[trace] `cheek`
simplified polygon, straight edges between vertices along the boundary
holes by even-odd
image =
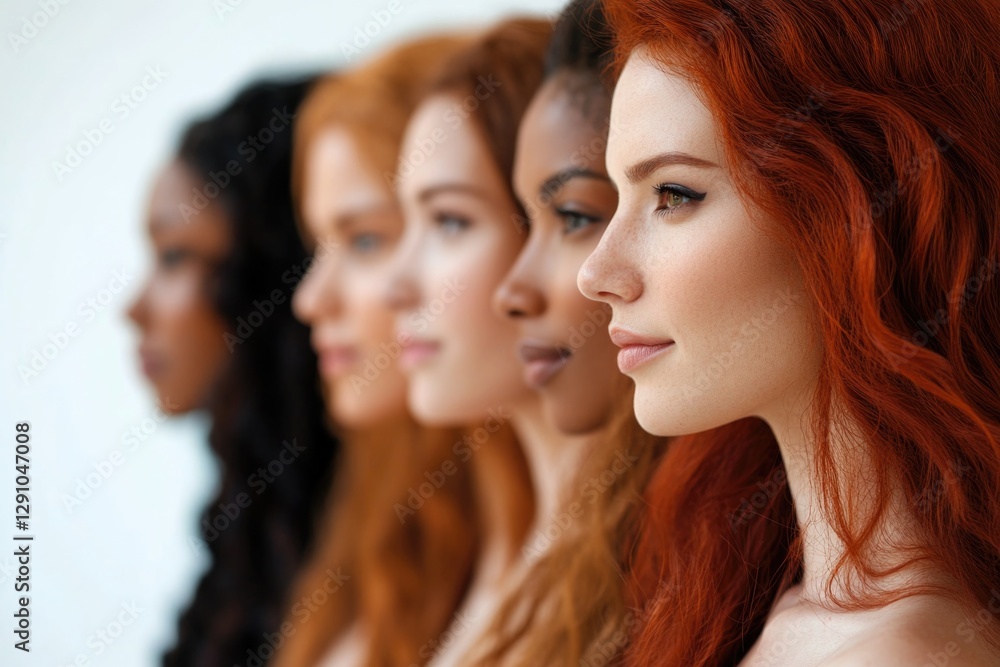
[[[394,325],[393,314],[384,301],[384,293],[383,289],[385,273],[381,267],[344,271],[341,275],[342,292],[341,297],[347,306],[345,313],[349,326],[356,334],[362,344],[377,345],[392,338]]]
[[[676,231],[668,229],[661,234],[673,237],[658,245],[665,249],[650,258],[655,268],[651,278],[659,283],[660,301],[664,306],[666,334],[674,336],[684,346],[732,339],[739,336],[745,325],[763,314],[779,296],[798,287],[790,257],[749,222],[740,210],[723,211],[712,220]]]
[[[677,375],[670,380],[697,388],[706,401],[703,407],[728,421],[757,413],[810,370],[814,362],[808,356],[809,323],[801,279],[792,256],[748,222],[740,223],[737,211],[713,225],[703,225],[690,238],[677,235],[656,262],[655,277],[660,326],[659,332],[672,337],[678,342]]]
[[[596,245],[596,241],[594,245],[562,253],[554,259],[555,265],[551,287],[545,298],[554,312],[562,314],[567,321],[567,326],[577,326],[584,321],[608,321],[608,316],[601,318],[600,314],[610,312],[607,306],[586,298],[579,290],[577,279],[581,267]],[[606,338],[606,324],[603,329]]]
[[[437,272],[433,291],[429,293],[428,309],[431,314],[440,313],[440,319],[448,324],[441,333],[448,336],[451,331],[466,331],[464,344],[473,340],[488,341],[506,338],[514,329],[506,320],[502,320],[492,309],[493,295],[515,260],[517,249],[513,244],[493,239],[483,239],[457,253],[451,262]]]
[[[221,320],[205,293],[203,277],[192,273],[159,281],[151,294],[153,322],[158,325],[161,334],[178,344],[182,344],[186,341],[196,341],[212,333],[220,331],[222,327]]]

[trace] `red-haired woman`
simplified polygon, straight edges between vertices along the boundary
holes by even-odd
[[[607,167],[620,192],[619,209],[578,279],[585,294],[613,307],[612,338],[621,348],[618,366],[636,382],[635,412],[647,431],[678,437],[650,491],[656,515],[644,552],[660,592],[630,653],[634,665],[996,665],[1000,660],[1000,281],[1000,49],[1000,6],[993,0],[900,3],[846,0],[609,0],[606,6],[618,39],[622,67],[613,103]],[[777,454],[784,464],[750,486],[736,464]]]

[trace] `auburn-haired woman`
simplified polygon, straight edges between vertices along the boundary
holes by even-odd
[[[424,471],[437,469],[461,434],[416,426],[406,409],[405,382],[399,370],[400,346],[393,336],[393,317],[377,293],[403,225],[391,183],[405,123],[428,79],[441,62],[465,43],[458,37],[430,37],[407,43],[350,72],[318,84],[303,105],[296,126],[294,183],[303,234],[315,257],[294,298],[295,313],[310,326],[332,418],[345,444],[327,514],[329,525],[310,567],[293,592],[276,666],[352,665],[407,666],[422,662],[421,651],[445,629],[467,583],[476,534],[470,518],[468,475],[459,469],[447,485],[424,498],[415,517],[404,513],[414,489],[425,482]]]
[[[613,103],[607,167],[620,192],[619,210],[579,276],[584,293],[613,307],[612,339],[622,347],[618,365],[636,382],[635,413],[650,432],[682,436],[676,444],[690,457],[687,472],[667,471],[657,481],[660,594],[631,655],[633,665],[994,665],[1000,661],[1000,358],[1000,233],[1000,50],[1000,5],[988,0],[904,4],[844,0],[648,1],[607,0],[623,64]],[[728,526],[718,522],[717,479],[731,473],[717,464],[769,443],[784,461],[779,476],[758,480],[761,495],[745,497]],[[793,542],[779,567],[767,564],[742,609],[727,593],[759,561],[760,550],[785,548],[745,538],[780,515],[788,493],[794,504]]]
[[[329,434],[308,330],[291,315],[291,293],[306,252],[297,234],[290,187],[292,131],[291,120],[314,80],[309,80],[263,80],[247,86],[220,110],[189,125],[183,135],[175,157],[158,175],[149,201],[148,228],[156,258],[154,268],[128,314],[143,332],[140,350],[143,369],[168,415],[205,410],[211,419],[209,443],[221,466],[221,487],[201,517],[199,531],[212,560],[180,620],[176,641],[164,658],[164,666],[240,664],[260,647],[262,635],[278,631],[291,584],[306,559],[338,449],[338,441]],[[248,151],[247,136],[254,137],[261,150]],[[224,515],[223,507],[239,508],[239,517]]]

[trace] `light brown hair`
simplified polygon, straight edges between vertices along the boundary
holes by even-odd
[[[316,664],[356,622],[364,629],[366,664],[381,667],[404,667],[422,663],[421,649],[445,629],[466,588],[478,537],[473,523],[470,472],[462,467],[413,514],[400,514],[397,509],[407,505],[409,491],[421,483],[424,471],[438,469],[462,434],[457,430],[423,429],[407,417],[374,428],[343,432],[344,454],[323,521],[320,542],[292,595],[287,617],[289,632],[275,660],[276,667],[307,667]],[[393,50],[358,69],[318,84],[302,106],[296,125],[292,187],[300,203],[307,151],[320,133],[332,126],[348,129],[360,145],[371,166],[392,174],[407,120],[446,58],[468,42],[464,38],[451,36],[419,39]]]

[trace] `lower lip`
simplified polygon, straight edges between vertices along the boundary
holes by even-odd
[[[148,379],[153,380],[162,372],[162,363],[147,354],[141,354],[140,357],[141,365],[143,373]]]
[[[524,380],[527,385],[534,389],[540,389],[552,380],[565,366],[568,361],[568,357],[560,359],[540,359],[526,362],[524,368]]]
[[[410,343],[403,348],[399,362],[401,367],[405,370],[411,369],[426,361],[436,354],[440,350],[440,345],[435,343]]]
[[[356,354],[352,351],[345,350],[341,351],[331,351],[323,352],[320,356],[320,369],[322,374],[326,376],[335,376],[342,375],[348,371],[354,364],[356,360]]]
[[[619,368],[622,373],[627,373],[638,368],[664,352],[674,346],[673,342],[656,345],[634,345],[623,347],[618,354],[618,364]]]

